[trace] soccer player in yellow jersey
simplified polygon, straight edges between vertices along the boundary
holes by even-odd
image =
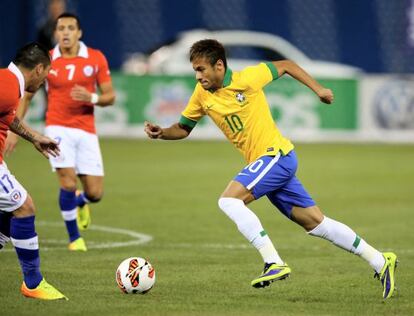
[[[294,62],[287,60],[263,63],[246,68],[239,72],[233,72],[227,66],[224,47],[217,40],[208,39],[195,42],[190,50],[190,59],[198,82],[186,108],[183,112],[179,122],[166,129],[146,121],[144,130],[150,138],[170,140],[181,139],[188,136],[202,116],[208,115],[243,155],[248,164],[227,186],[218,201],[219,207],[233,221],[244,236],[259,252],[263,258],[265,264],[263,273],[252,281],[251,285],[256,288],[266,287],[273,281],[284,279],[290,275],[291,269],[280,257],[258,218],[246,205],[265,195],[284,215],[304,228],[309,235],[320,237],[330,241],[337,246],[364,258],[375,271],[383,286],[383,298],[387,299],[393,295],[395,280],[394,275],[397,261],[394,252],[382,253],[368,244],[349,227],[324,215],[296,177],[297,161],[292,143],[281,134],[273,120],[263,90],[265,85],[287,73],[314,91],[323,103],[331,104],[334,99],[332,91],[323,87]]]

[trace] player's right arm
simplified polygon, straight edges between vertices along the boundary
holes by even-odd
[[[29,105],[34,95],[34,94],[26,92],[25,93],[24,97],[20,100],[19,104],[16,110],[16,116],[19,120],[23,120],[28,110]],[[9,131],[8,134],[5,144],[4,153],[7,157],[8,156],[14,151],[18,141],[19,137],[19,136],[11,131]]]
[[[279,61],[274,61],[273,64],[278,72],[278,76],[281,77],[286,73],[288,74],[297,80],[311,89],[320,99],[322,103],[331,104],[334,100],[334,96],[331,90],[326,88],[321,85],[311,76],[307,72],[294,62],[290,60],[283,60]]]
[[[163,128],[155,124],[149,123],[151,122],[146,121],[144,126],[144,130],[149,138],[153,139],[176,140],[186,138],[190,134],[191,130],[187,126],[180,123],[176,123],[171,126],[167,128]]]
[[[47,158],[49,158],[49,155],[56,157],[58,156],[60,151],[58,145],[56,141],[48,137],[43,135],[32,129],[27,125],[23,122],[16,116],[9,126],[10,130],[21,137],[32,143],[37,150],[41,153]]]

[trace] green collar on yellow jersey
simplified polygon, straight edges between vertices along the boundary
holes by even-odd
[[[223,87],[226,87],[230,85],[231,84],[232,74],[232,70],[229,68],[227,68],[224,76],[223,83]]]

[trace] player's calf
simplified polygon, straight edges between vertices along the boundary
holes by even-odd
[[[77,211],[77,225],[79,229],[80,230],[84,230],[88,229],[91,223],[91,218],[90,209],[88,205],[90,203],[98,202],[100,199],[95,200],[86,195],[85,192],[82,192],[78,190],[76,191]]]

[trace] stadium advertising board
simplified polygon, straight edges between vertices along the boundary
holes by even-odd
[[[103,134],[110,135],[143,136],[142,125],[145,120],[149,120],[165,126],[175,123],[178,119],[192,93],[194,86],[194,78],[190,76],[139,76],[114,74],[114,82],[118,94],[116,107],[110,110],[106,109],[98,109],[97,116],[99,131]],[[321,80],[322,84],[332,87],[336,94],[336,106],[328,106],[320,103],[317,97],[307,88],[288,78],[283,78],[268,85],[265,90],[272,114],[277,120],[279,126],[286,135],[290,135],[295,138],[309,138],[331,132],[335,134],[340,133],[355,132],[357,128],[357,80],[326,79]],[[223,137],[220,132],[209,119],[205,118],[199,123],[192,136],[199,138],[219,138]]]
[[[276,119],[278,125],[285,135],[295,140],[304,141],[368,140],[414,140],[414,81],[410,78],[402,78],[389,76],[366,76],[360,80],[344,79],[319,79],[321,83],[335,91],[335,105],[323,105],[309,89],[289,78],[282,78],[268,85],[265,90],[272,114]],[[96,108],[96,119],[99,133],[102,135],[128,137],[144,137],[143,124],[145,120],[153,121],[163,126],[167,126],[177,121],[193,90],[195,82],[193,76],[139,76],[114,73],[113,80],[117,95],[116,105],[110,108]],[[223,138],[220,132],[208,118],[202,120],[191,135],[196,138]],[[39,93],[35,98],[28,117],[29,122],[36,127],[42,124],[44,109],[44,98]]]
[[[360,106],[359,122],[361,138],[387,141],[394,142],[414,142],[414,76],[400,76],[378,75],[376,76],[366,76],[361,80],[360,85],[361,94],[359,102]]]

